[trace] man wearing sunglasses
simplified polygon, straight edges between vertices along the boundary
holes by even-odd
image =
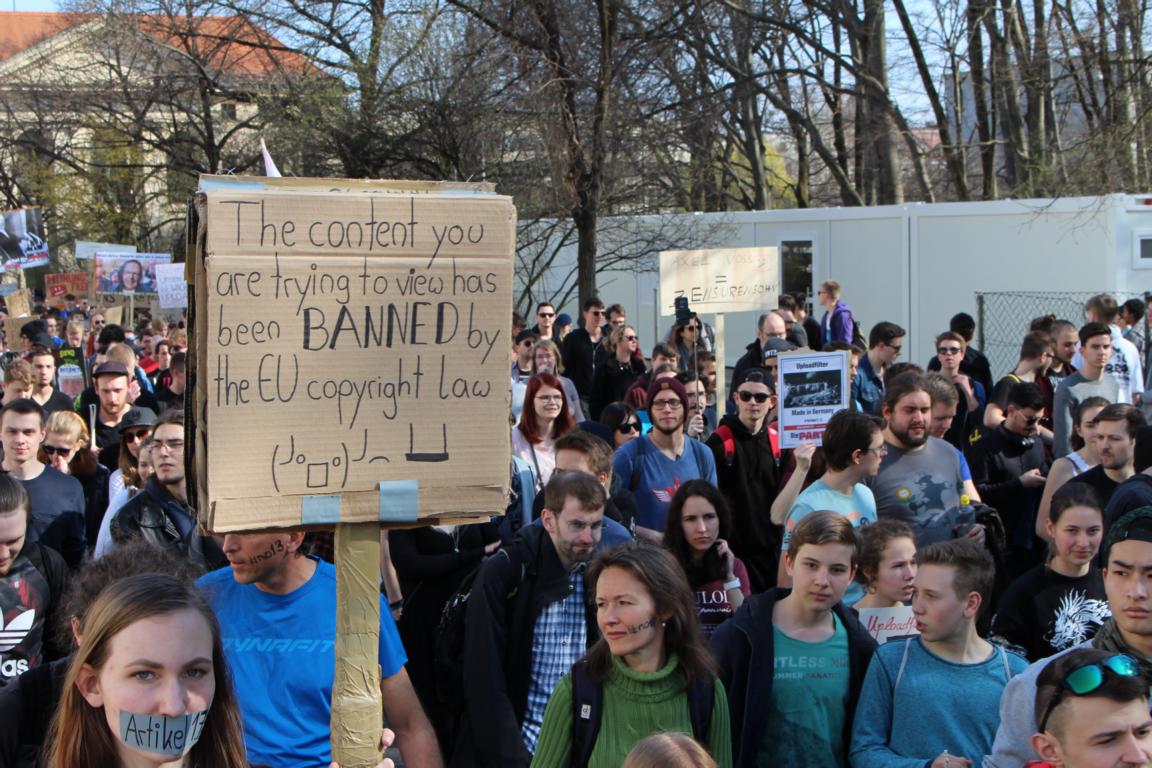
[[[591,413],[589,408],[594,372],[597,365],[610,357],[611,352],[602,345],[605,312],[603,302],[596,297],[585,301],[582,307],[583,327],[572,330],[564,338],[561,345],[561,351],[566,375],[575,385],[580,397],[583,413]]]
[[[732,392],[738,413],[724,416],[707,443],[717,468],[717,484],[727,500],[732,516],[732,534],[729,539],[733,553],[745,563],[754,594],[775,587],[781,539],[780,527],[772,524],[768,511],[780,488],[779,472],[765,423],[776,402],[773,377],[766,369],[756,367],[740,372]]]
[[[1038,677],[1035,707],[1038,731],[1032,737],[1032,745],[1042,761],[1027,764],[1029,768],[1115,768],[1119,766],[1149,766],[1152,762],[1152,719],[1149,715],[1148,683],[1141,675],[1137,662],[1129,656],[1093,649],[1076,649],[1049,664]]]
[[[983,768],[1016,768],[1035,758],[1032,739],[1045,712],[1036,708],[1038,681],[1047,667],[1079,649],[1091,648],[1132,657],[1140,668],[1145,692],[1152,677],[1152,507],[1142,507],[1127,514],[1115,523],[1107,534],[1104,550],[1104,586],[1112,616],[1090,641],[1051,657],[1035,662],[1009,683],[1000,701],[1001,722],[991,754],[983,759]],[[1068,763],[1069,768],[1082,768],[1084,764],[1076,765]],[[1129,763],[1119,762],[1102,765],[1125,765]],[[1133,764],[1147,766],[1146,761]]]
[[[1034,382],[1015,383],[1008,392],[1005,417],[997,427],[976,433],[968,442],[965,455],[981,500],[1000,512],[1004,519],[1009,549],[1008,562],[1011,576],[1019,576],[1039,563],[1047,548],[1036,536],[1036,518],[1048,468],[1042,440],[1038,439],[1039,422],[1044,410],[1044,394]]]
[[[536,316],[537,324],[530,330],[534,333],[541,339],[553,339],[553,329],[556,316],[556,311],[553,305],[548,302],[543,302],[538,305],[536,312]]]

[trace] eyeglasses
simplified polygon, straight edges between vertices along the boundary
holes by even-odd
[[[624,334],[623,339],[630,342],[639,340],[637,335],[625,335]]]
[[[651,404],[651,408],[654,410],[680,410],[683,406],[682,402],[678,399],[654,400]]]
[[[937,347],[937,353],[947,355],[958,354],[962,351],[960,347]]]
[[[697,325],[688,325],[687,327],[686,325],[686,330],[695,331],[699,332],[701,330],[701,326]]]
[[[551,318],[555,317],[555,313],[543,312],[538,312],[536,316],[543,318]]]
[[[605,315],[605,311],[603,310],[589,310],[590,313],[595,316],[603,316]]]
[[[45,443],[39,447],[49,456],[56,454],[64,456],[74,450],[66,447],[58,447],[49,445]]]
[[[148,436],[148,429],[143,429],[139,430],[127,430],[123,433],[123,437],[135,441],[142,440]]]
[[[554,395],[538,395],[534,398],[538,402],[563,402],[563,395],[558,394]]]
[[[741,401],[746,403],[755,400],[756,403],[761,404],[765,403],[771,396],[769,393],[757,392],[755,393],[741,390],[737,392],[737,396]]]
[[[1106,670],[1120,677],[1136,677],[1140,675],[1139,667],[1136,661],[1128,655],[1118,654],[1097,663],[1085,665],[1070,672],[1061,682],[1056,693],[1050,701],[1040,721],[1039,732],[1044,733],[1051,714],[1061,701],[1065,691],[1070,691],[1077,696],[1084,696],[1098,689],[1104,682]]]
[[[1025,424],[1028,426],[1032,426],[1036,424],[1041,420],[1041,416],[1035,416],[1031,417],[1025,417]]]
[[[622,434],[629,434],[634,431],[639,432],[641,428],[639,423],[635,422],[626,422],[628,423],[623,423],[617,426],[616,430]]]
[[[185,443],[183,439],[174,439],[170,440],[153,440],[153,450],[158,453],[165,449],[173,453],[177,453],[183,451]]]

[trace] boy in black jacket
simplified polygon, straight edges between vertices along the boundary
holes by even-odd
[[[817,512],[803,519],[793,532],[785,562],[794,584],[793,590],[777,589],[749,598],[732,619],[717,628],[712,643],[729,703],[735,768],[751,768],[758,765],[790,765],[802,754],[806,768],[838,768],[846,764],[851,724],[864,675],[876,644],[852,613],[840,601],[855,573],[857,550],[855,531],[846,517],[832,512]]]

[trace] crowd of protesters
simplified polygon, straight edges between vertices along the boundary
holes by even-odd
[[[1144,301],[1093,296],[1079,318],[1040,317],[1020,330],[1020,359],[1010,370],[995,371],[974,343],[975,322],[962,312],[944,329],[928,329],[936,354],[922,366],[901,360],[907,330],[881,318],[865,327],[830,280],[812,298],[786,295],[761,315],[725,391],[717,391],[716,333],[693,313],[646,346],[623,306],[588,300],[576,319],[543,302],[530,320],[513,313],[510,357],[512,490],[507,513],[482,523],[392,530],[382,533],[379,660],[384,716],[377,738],[409,767],[808,766],[818,768],[981,768],[1152,766],[1152,428],[1146,423],[1152,380]],[[39,306],[4,353],[0,438],[0,766],[310,767],[331,765],[337,588],[330,534],[291,529],[209,536],[187,503],[185,465],[186,328],[141,314],[112,324],[99,309],[69,297],[62,309]],[[782,450],[778,427],[778,357],[798,348],[845,353],[850,363],[850,406],[831,415],[820,441]]]

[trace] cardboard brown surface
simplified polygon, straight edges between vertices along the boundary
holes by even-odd
[[[9,349],[24,352],[24,345],[20,338],[20,331],[23,325],[32,319],[28,317],[6,317],[4,326],[6,343]]]
[[[340,765],[355,768],[375,768],[381,756],[378,744],[383,718],[379,658],[380,604],[379,576],[381,544],[378,525],[363,523],[336,525],[334,548],[337,575],[336,660],[330,724],[333,759]]]
[[[62,306],[64,297],[69,293],[79,298],[89,297],[90,287],[90,274],[86,272],[70,272],[44,275],[46,296],[52,304]]]
[[[31,295],[29,289],[22,288],[6,297],[5,301],[9,317],[24,317],[26,322],[32,319],[29,316],[32,310]]]
[[[660,253],[660,315],[667,316],[675,314],[674,299],[680,295],[687,296],[692,311],[710,313],[764,310],[776,307],[779,291],[779,249],[775,247],[740,248],[678,251],[664,251]]]
[[[510,454],[508,358],[516,213],[508,197],[477,193],[475,185],[444,187],[419,183],[415,193],[380,183],[283,181],[273,189],[214,189],[199,194],[196,257],[188,267],[193,286],[191,345],[195,359],[191,383],[200,413],[193,464],[204,524],[218,532],[309,523],[308,502],[338,497],[339,522],[374,522],[381,518],[380,482],[416,481],[419,516],[467,518],[504,511]]]

